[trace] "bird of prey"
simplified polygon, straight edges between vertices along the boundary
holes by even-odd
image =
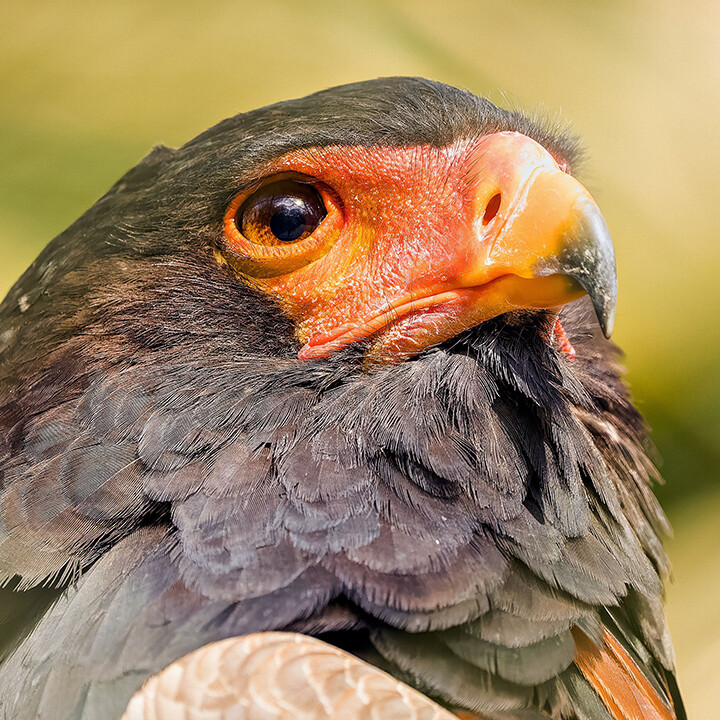
[[[453,87],[417,78],[389,78],[343,86],[226,119],[176,150],[158,146],[42,252],[0,306],[0,716],[6,720],[112,720],[124,716],[152,718],[448,717],[537,720],[665,720],[684,717],[661,601],[668,564],[661,542],[669,526],[650,488],[655,475],[643,421],[629,399],[616,348],[609,340],[616,298],[615,262],[608,228],[594,200],[575,177],[579,143],[566,132]],[[220,675],[234,701],[219,698]],[[388,701],[373,706],[375,690]]]

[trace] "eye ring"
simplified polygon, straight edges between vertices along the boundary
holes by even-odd
[[[343,222],[342,206],[338,197],[327,185],[307,176],[288,173],[268,178],[237,195],[227,207],[224,218],[224,236],[234,264],[242,272],[255,277],[271,277],[284,274],[311,263],[326,254],[339,235]],[[277,235],[270,226],[276,210],[280,213],[280,219],[276,225]],[[309,217],[304,216],[301,223],[295,208],[307,213]]]

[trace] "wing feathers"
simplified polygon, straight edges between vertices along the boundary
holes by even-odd
[[[374,667],[343,651],[310,637],[288,633],[260,633],[213,643],[185,656],[149,680],[130,702],[122,720],[174,720],[180,717],[191,717],[197,720],[302,720],[388,718],[399,720],[452,720],[451,714],[413,689]]]

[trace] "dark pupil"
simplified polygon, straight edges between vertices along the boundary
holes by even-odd
[[[269,225],[272,233],[277,239],[288,242],[296,240],[302,236],[306,231],[307,227],[307,211],[303,204],[299,204],[294,198],[278,198],[276,202],[280,206],[271,217]]]

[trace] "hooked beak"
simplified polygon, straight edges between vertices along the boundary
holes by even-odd
[[[616,265],[611,237],[606,223],[597,205],[588,192],[576,179],[564,172],[546,150],[529,138],[516,133],[497,133],[486,138],[478,149],[478,161],[483,167],[476,197],[479,206],[476,218],[485,207],[478,229],[482,234],[480,250],[460,275],[461,284],[477,286],[494,277],[506,275],[535,282],[508,284],[508,300],[518,307],[550,307],[564,304],[586,293],[590,298],[605,336],[610,337],[614,321],[617,293]],[[499,206],[488,223],[489,194]]]
[[[611,237],[605,220],[595,202],[588,197],[580,197],[572,214],[572,223],[561,240],[559,252],[555,255],[538,260],[535,266],[535,277],[542,277],[557,274],[566,276],[576,281],[587,294],[592,302],[598,320],[605,337],[609,338],[612,334],[616,309],[617,289],[616,265]]]

